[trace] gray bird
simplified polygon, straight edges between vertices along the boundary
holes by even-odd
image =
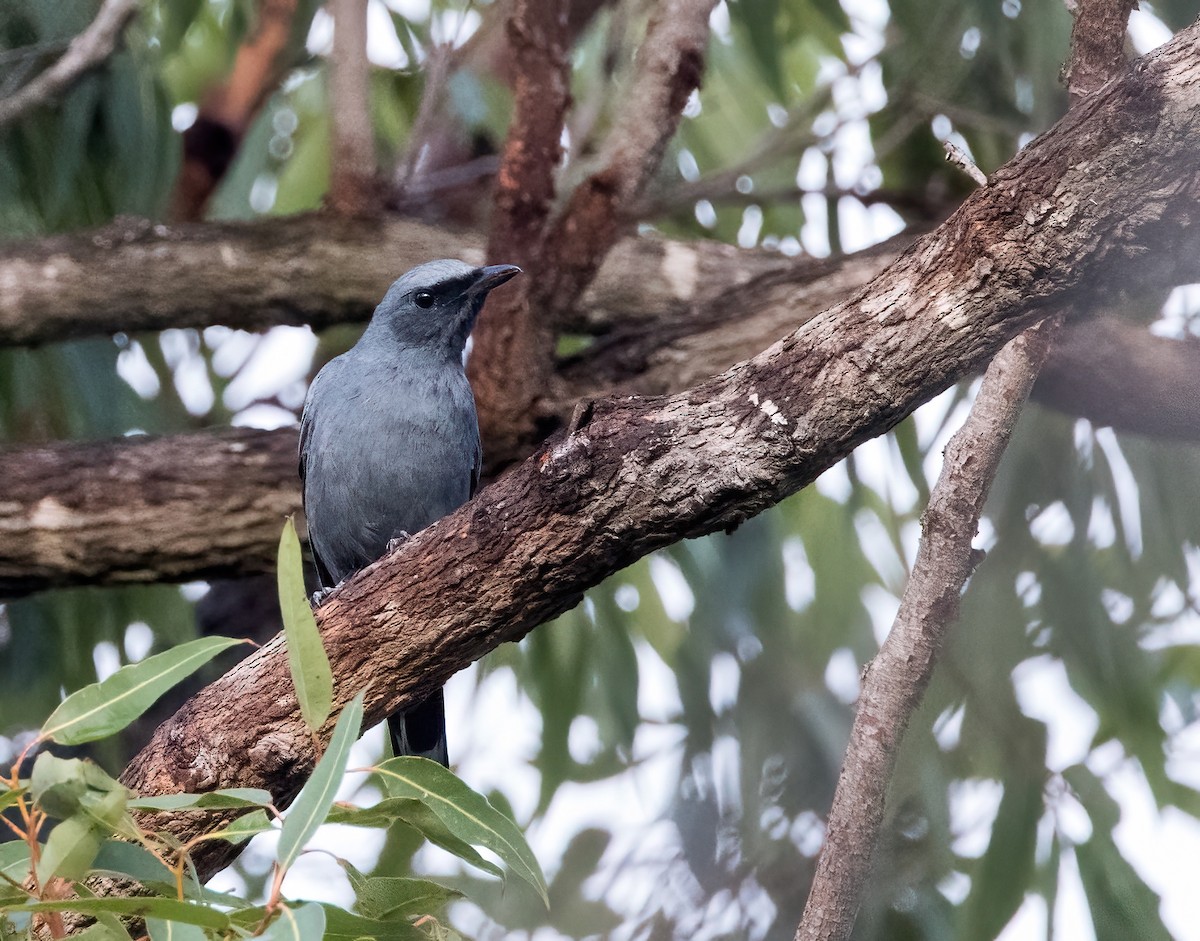
[[[392,284],[355,347],[324,365],[310,385],[301,421],[299,465],[310,544],[321,586],[330,590],[349,575],[381,557],[393,543],[408,537],[464,504],[475,493],[481,469],[481,449],[474,399],[462,364],[466,341],[489,291],[521,272],[515,265],[500,265],[477,268],[455,260],[439,260],[415,267]],[[443,695],[440,689],[417,706],[388,718],[395,754],[423,755],[448,765]]]

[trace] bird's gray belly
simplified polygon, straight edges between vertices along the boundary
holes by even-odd
[[[338,442],[324,441],[310,452],[305,492],[310,538],[314,548],[335,583],[382,556],[389,541],[402,532],[414,534],[469,500],[474,453],[461,442],[450,442],[428,433],[422,435],[359,437]]]

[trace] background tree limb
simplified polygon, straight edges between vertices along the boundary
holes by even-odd
[[[113,54],[123,30],[137,10],[139,0],[105,0],[91,25],[72,41],[63,56],[50,67],[10,96],[0,100],[0,128],[14,121],[30,109],[53,101],[83,75],[101,64]]]

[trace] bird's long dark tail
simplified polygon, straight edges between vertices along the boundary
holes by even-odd
[[[394,753],[398,756],[407,755],[424,757],[438,762],[444,766],[449,767],[445,720],[443,691],[439,688],[435,693],[416,706],[388,717],[388,727]]]

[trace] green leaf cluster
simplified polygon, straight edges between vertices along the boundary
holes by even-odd
[[[363,691],[342,708],[327,746],[306,785],[286,814],[279,814],[269,792],[251,787],[145,796],[131,792],[92,761],[39,752],[27,780],[20,776],[21,758],[1,782],[0,811],[7,811],[21,840],[0,845],[0,937],[32,936],[39,922],[72,913],[95,920],[85,932],[112,941],[129,938],[137,920],[144,920],[152,940],[194,941],[262,937],[286,941],[317,941],[325,937],[396,939],[440,938],[454,934],[434,917],[463,893],[424,879],[367,876],[342,859],[359,914],[312,902],[288,901],[281,893],[283,880],[323,823],[380,827],[399,821],[444,849],[497,877],[513,872],[546,899],[545,878],[524,837],[513,821],[442,766],[420,759],[395,759],[376,769],[389,788],[388,797],[369,808],[334,803],[363,720]],[[163,692],[238,640],[204,637],[122,668],[107,679],[70,694],[48,718],[34,744],[88,742],[115,734],[148,709]],[[303,595],[298,540],[289,520],[281,541],[278,578],[298,701],[315,733],[331,710],[332,676],[313,616]],[[196,881],[190,853],[203,841],[217,839],[236,843],[277,828],[279,836],[273,859],[274,886],[264,905],[207,890]],[[215,825],[184,846],[163,830],[164,814],[207,814]],[[101,874],[140,886],[134,897],[97,896],[90,888]],[[479,855],[476,845],[494,853],[500,864]]]

